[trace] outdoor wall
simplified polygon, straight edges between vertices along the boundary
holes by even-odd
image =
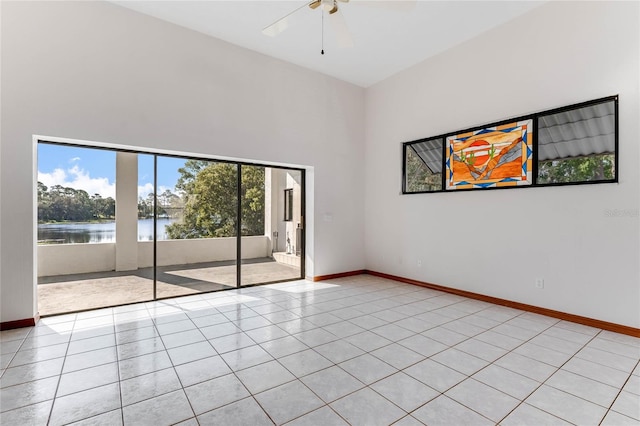
[[[211,238],[157,241],[157,260],[158,266],[176,265],[206,262],[236,260],[236,237],[227,237],[225,238]],[[268,257],[271,253],[267,251],[268,241],[267,236],[252,236],[248,237],[242,237],[241,242],[243,259],[251,259]],[[138,242],[138,267],[149,267],[153,265],[153,242]]]
[[[68,244],[38,245],[37,250],[38,268],[37,272],[38,277],[64,275],[82,273],[112,271],[116,269],[116,242],[91,244]],[[157,266],[180,265],[207,262],[235,260],[236,256],[236,237],[211,238],[176,240],[163,240],[157,242]],[[251,259],[268,257],[271,253],[267,251],[267,236],[242,237],[243,259]],[[153,242],[136,242],[137,246],[135,259],[129,261],[130,270],[153,266]]]
[[[1,2],[1,141],[0,162],[1,203],[0,322],[32,317],[36,313],[34,247],[34,134],[76,139],[171,152],[183,152],[307,167],[307,275],[322,275],[364,268],[362,209],[364,205],[364,167],[361,162],[364,146],[364,89],[105,2],[70,2]],[[333,221],[314,220],[323,218],[329,212]]]
[[[63,244],[37,245],[37,276],[52,276],[72,274],[111,271],[115,270],[116,260],[116,243],[97,243],[93,244]]]
[[[366,90],[365,232],[366,264],[368,269],[640,328],[640,297],[639,154],[640,4],[633,2],[548,2],[527,14],[411,68]],[[620,183],[610,184],[412,195],[401,195],[401,143],[539,111],[615,94],[620,94]],[[544,278],[544,290],[535,288],[535,278]]]
[[[295,235],[297,225],[301,220],[301,173],[298,171],[272,168],[267,170],[265,182],[265,233],[269,238],[269,253],[271,253],[271,248],[275,252],[286,252],[287,240],[287,233],[288,231],[293,245],[295,245],[296,233]],[[284,222],[284,189],[293,189],[293,220]],[[277,239],[272,235],[274,231],[279,233]]]
[[[286,174],[286,180],[284,188],[280,193],[280,201],[279,202],[283,207],[282,219],[284,216],[284,189],[292,189],[292,220],[283,222],[284,227],[284,231],[280,234],[284,243],[284,251],[287,252],[287,237],[290,241],[290,252],[294,254],[300,249],[297,244],[297,229],[299,224],[301,224],[301,174],[288,171]]]

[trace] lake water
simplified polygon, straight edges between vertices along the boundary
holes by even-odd
[[[114,221],[109,222],[87,223],[70,223],[38,224],[38,241],[47,240],[56,240],[57,243],[104,243],[115,242],[116,232],[116,225]],[[153,241],[153,219],[140,219],[138,222],[138,241]],[[158,219],[158,240],[162,240],[169,239],[165,231],[165,226],[173,223],[176,219]]]

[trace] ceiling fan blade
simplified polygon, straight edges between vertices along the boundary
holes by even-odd
[[[310,3],[306,3],[291,12],[273,23],[262,30],[263,34],[274,37],[287,29],[290,21],[293,15],[300,10],[308,6],[314,8],[313,6],[317,1],[311,1]]]
[[[338,46],[342,48],[349,47],[354,47],[354,42],[352,36],[348,28],[344,17],[340,11],[338,11],[328,16],[331,23],[332,27],[338,43]]]

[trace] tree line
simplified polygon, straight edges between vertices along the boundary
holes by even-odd
[[[182,211],[184,208],[184,203],[182,197],[176,194],[167,189],[165,191],[158,195],[158,216],[162,217],[179,218],[182,216]],[[155,195],[153,192],[144,197],[139,197],[138,202],[138,218],[141,219],[153,218],[154,212]]]
[[[84,190],[56,185],[49,187],[38,181],[38,221],[85,221],[115,218],[115,200],[111,197],[104,198],[99,194],[95,194],[91,196]]]
[[[104,198],[99,194],[89,195],[87,191],[56,185],[49,187],[38,181],[38,220],[45,222],[72,221],[115,220],[115,200],[111,197]],[[168,217],[175,217],[180,215],[175,212],[183,209],[181,196],[172,193],[168,189],[158,196],[158,215]],[[153,218],[154,194],[150,193],[145,197],[140,197],[138,201],[138,219]]]

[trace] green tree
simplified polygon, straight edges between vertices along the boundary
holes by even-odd
[[[84,221],[89,220],[93,217],[95,209],[95,204],[87,192],[83,190],[77,190],[73,188],[56,185],[48,189],[41,182],[38,186],[38,211],[40,220],[55,220]]]
[[[99,194],[95,193],[91,198],[93,217],[96,219],[109,219],[115,217],[115,200],[111,197],[104,198]]]
[[[109,197],[103,201],[103,217],[114,218],[115,218],[115,208],[116,204],[115,199],[111,198],[113,197]]]
[[[146,198],[139,197],[139,202],[138,207],[139,217],[148,218],[153,217],[154,212],[155,198],[155,194],[152,192],[147,195]],[[164,211],[160,202],[160,197],[158,197],[158,215],[164,214]]]
[[[175,194],[169,189],[165,189],[162,193],[158,195],[158,202],[159,214],[166,215],[166,216],[175,218],[180,216],[183,208],[183,205],[181,197]]]
[[[151,204],[151,206],[148,205],[147,200],[142,197],[139,197],[138,202],[138,218],[141,219],[145,219],[151,217],[153,214],[153,204]]]
[[[47,217],[49,214],[49,210],[50,198],[47,186],[40,182],[37,182],[38,220],[48,220]]]
[[[242,218],[241,235],[245,236],[258,235],[264,235],[265,199],[265,172],[264,167],[252,166],[242,166],[242,179],[241,196]]]
[[[604,180],[613,179],[615,175],[614,158],[614,154],[600,154],[583,157],[555,160],[541,161],[538,165],[538,183],[556,183],[579,182]]]
[[[167,226],[167,233],[171,239],[224,237],[235,236],[237,227],[237,166],[232,164],[190,160],[179,171],[181,175],[175,187],[181,192],[184,205],[184,220]],[[242,235],[264,235],[264,167],[244,166],[242,170],[241,202],[242,206]]]
[[[415,152],[409,147],[407,147],[406,168],[406,186],[407,192],[433,191],[442,189],[442,177],[441,173],[433,174]]]

